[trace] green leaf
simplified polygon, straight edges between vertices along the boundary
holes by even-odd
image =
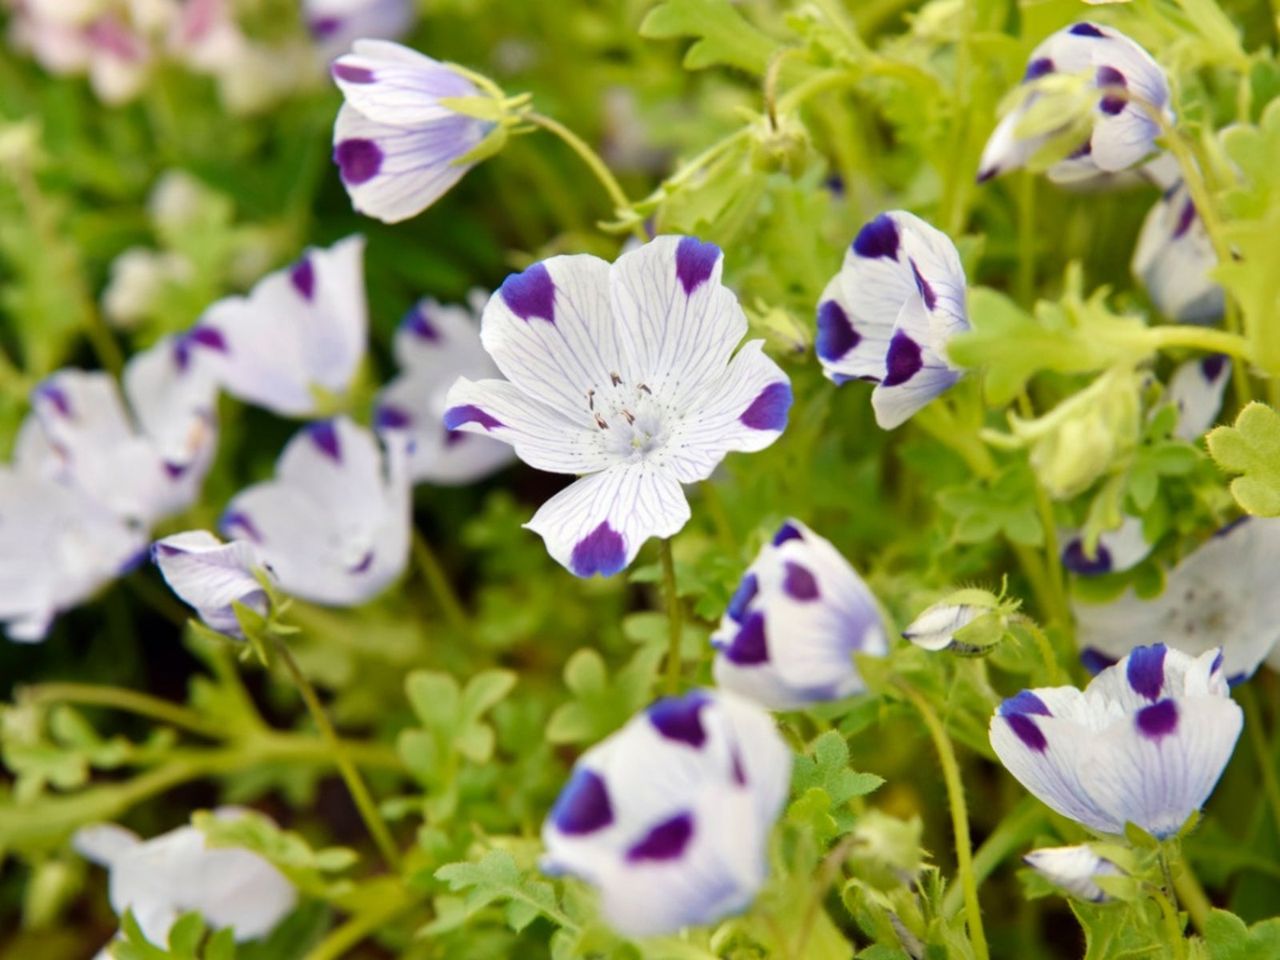
[[[558,922],[564,917],[558,907],[554,888],[550,883],[522,873],[511,854],[502,850],[492,850],[478,862],[461,862],[444,865],[435,872],[435,877],[448,885],[450,891],[456,893],[466,892],[462,908],[467,919],[490,905],[498,902],[505,902],[504,918],[508,926],[519,932],[540,914]],[[421,931],[425,936],[435,932],[435,923]],[[456,913],[447,918],[450,925],[457,925]]]
[[[729,0],[667,0],[651,10],[640,25],[640,36],[655,39],[690,37],[695,39],[684,59],[684,66],[692,71],[719,65],[735,67],[757,75],[763,74],[778,44],[749,23]]]
[[[1230,489],[1237,502],[1246,512],[1258,516],[1280,516],[1280,415],[1270,407],[1255,401],[1247,405],[1239,414],[1233,426],[1216,428],[1207,435],[1209,453],[1224,471],[1242,475],[1231,481]]]
[[[836,832],[844,832],[852,827],[853,818],[847,807],[850,800],[871,793],[884,783],[884,779],[874,774],[856,772],[849,768],[848,746],[843,736],[838,731],[828,731],[813,741],[807,755],[795,757],[792,782],[794,792],[799,798],[793,805],[788,815],[795,821],[816,823],[825,840],[836,834],[822,829],[822,815],[829,815]]]
[[[1038,548],[1043,542],[1043,533],[1036,507],[1034,477],[1025,462],[1014,462],[1005,468],[990,482],[975,477],[968,485],[943,489],[938,496],[939,503],[955,520],[954,538],[960,543],[981,543],[1002,535],[1016,543]]]
[[[551,717],[546,730],[547,741],[554,744],[593,742],[616,730],[651,699],[658,667],[664,655],[663,645],[659,643],[641,646],[611,681],[605,663],[597,651],[585,648],[576,652],[569,660],[564,671],[564,681],[574,697],[571,701],[558,707]]]
[[[1274,917],[1247,927],[1241,918],[1225,910],[1215,909],[1210,914],[1205,924],[1204,936],[1210,960],[1259,960],[1263,958],[1280,957],[1280,917]]]

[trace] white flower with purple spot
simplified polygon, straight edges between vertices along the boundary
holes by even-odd
[[[101,588],[136,565],[145,554],[146,531],[124,519],[77,487],[50,481],[34,463],[44,455],[51,455],[39,426],[30,418],[19,436],[19,466],[0,468],[0,620],[9,639],[32,643],[43,640],[55,616],[91,598]],[[35,447],[44,447],[44,454],[36,453]]]
[[[1103,902],[1110,898],[1097,883],[1097,877],[1120,876],[1123,872],[1112,862],[1102,857],[1087,844],[1037,849],[1023,857],[1024,862],[1051,883],[1080,899],[1095,902]]]
[[[146,938],[155,945],[167,946],[170,930],[183,913],[197,912],[212,929],[232,928],[237,943],[266,937],[293,909],[297,901],[297,890],[281,872],[264,858],[246,849],[209,847],[203,833],[194,826],[184,826],[145,841],[123,828],[108,823],[79,829],[72,840],[77,853],[109,870],[109,901],[118,916],[130,911]],[[237,819],[245,813],[235,808],[221,808],[213,813],[220,819]]]
[[[962,373],[947,360],[946,345],[953,336],[969,329],[965,303],[966,278],[955,244],[944,234],[905,210],[880,214],[862,228],[846,253],[842,268],[825,289],[818,307],[815,349],[826,376],[838,384],[857,379],[876,383],[871,399],[878,424],[884,429],[894,429],[957,382]]]
[[[403,372],[380,393],[375,412],[376,428],[406,430],[414,439],[409,468],[415,482],[455,485],[474,482],[502,468],[515,458],[510,446],[497,440],[445,428],[443,419],[448,407],[447,392],[459,375],[476,378],[499,377],[500,372],[482,345],[475,315],[482,311],[487,296],[472,297],[472,310],[459,306],[445,306],[427,298],[414,307],[403,320],[394,340],[394,353]]]
[[[671,537],[685,525],[691,513],[681,485],[706,480],[729,451],[757,452],[772,444],[785,427],[793,395],[787,375],[763,352],[763,340],[751,340],[735,352],[749,325],[734,294],[721,283],[721,250],[691,237],[662,236],[610,263],[589,255],[553,257],[507,279],[485,308],[480,339],[507,380],[458,381],[449,393],[444,426],[484,434],[511,444],[519,458],[538,469],[581,477],[542,506],[526,526],[543,537],[551,556],[579,577],[616,574],[630,563],[648,537]]]
[[[385,456],[373,434],[345,418],[314,422],[292,437],[277,462],[274,479],[250,487],[233,498],[220,522],[221,532],[229,538],[249,540],[286,593],[321,604],[347,606],[369,601],[401,575],[407,562],[411,536],[411,485],[408,473],[408,439],[399,430],[384,433]]]
[[[123,375],[123,398],[115,380],[108,373],[64,370],[51,375],[32,392],[32,409],[47,440],[48,455],[38,469],[53,480],[75,486],[122,517],[146,526],[189,507],[197,498],[217,447],[216,388],[211,363],[223,347],[217,332],[198,326],[184,334],[166,339],[129,360]]]
[[[876,600],[861,578],[832,544],[796,520],[787,520],[764,547],[743,578],[711,642],[718,652],[713,671],[717,684],[776,710],[794,709],[809,703],[842,699],[866,688],[855,666],[853,654],[885,655],[889,647]]]
[[[1280,639],[1280,591],[1274,590],[1274,572],[1280,564],[1280,519],[1248,518],[1224,528],[1184,558],[1166,574],[1163,593],[1151,598],[1138,597],[1131,588],[1117,599],[1105,604],[1074,603],[1073,608],[1077,626],[1077,641],[1090,668],[1118,660],[1145,638],[1161,637],[1185,651],[1195,653],[1222,648],[1225,674],[1233,683],[1251,675]]]
[[[1170,88],[1162,70],[1144,49],[1117,30],[1081,21],[1050,36],[1032,52],[1022,83],[1029,84],[1051,77],[1081,77],[1099,92],[1091,117],[1091,127],[1075,151],[1049,168],[1049,178],[1064,183],[1127,170],[1152,155],[1160,129],[1147,107],[1169,115]],[[979,182],[1027,165],[1050,141],[1069,132],[1066,127],[1028,136],[1019,131],[1039,96],[1032,87],[1025,98],[999,122],[984,150],[979,167]]]
[[[673,933],[685,926],[709,924],[748,907],[767,876],[767,840],[788,793],[792,760],[768,713],[730,693],[697,690],[678,698],[661,699],[581,757],[543,827],[544,870],[581,877],[599,891],[604,918],[623,935],[634,937]]]
[[[484,89],[457,69],[396,43],[378,40],[356,40],[352,53],[338,58],[330,70],[345,99],[335,122],[333,158],[356,211],[385,222],[396,223],[421,213],[447,191],[485,154],[497,150],[503,135],[502,102],[494,90]],[[483,118],[469,111],[492,114]]]
[[[254,571],[265,568],[252,541],[242,539],[224,543],[207,531],[196,530],[170,535],[152,545],[152,557],[168,585],[179,598],[195,609],[201,620],[213,630],[235,637],[243,636],[233,604],[238,603],[266,617],[270,598]]]
[[[1221,651],[1209,650],[1196,657],[1157,644],[1133,648],[1125,658],[1095,677],[1083,691],[1070,687],[1028,689],[1003,702],[990,723],[990,741],[1000,761],[1024,787],[1055,811],[1101,834],[1122,835],[1128,822],[1161,839],[1174,834],[1205,803],[1230,758],[1242,728],[1242,710],[1229,696]]]
[[[414,0],[302,0],[302,15],[308,30],[326,57],[330,60],[344,52],[361,39],[399,40],[410,30],[416,17]]]
[[[1175,321],[1197,323],[1210,322],[1222,317],[1224,309],[1224,290],[1209,276],[1219,263],[1207,231],[1184,183],[1180,180],[1163,194],[1146,217],[1133,254],[1131,271],[1143,283],[1152,301],[1162,314]]]
[[[902,636],[915,645],[931,652],[953,649],[965,653],[978,652],[957,640],[956,635],[980,617],[989,612],[989,609],[971,604],[943,601],[928,607],[903,631]]]
[[[212,304],[200,318],[200,328],[216,332],[222,341],[214,371],[224,389],[237,398],[285,416],[303,417],[322,412],[327,402],[347,392],[365,355],[368,321],[363,272],[364,239],[357,234],[326,249],[310,248],[295,264],[262,278],[246,297],[232,296]]]

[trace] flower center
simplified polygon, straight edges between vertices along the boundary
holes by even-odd
[[[590,387],[585,393],[588,409],[598,429],[599,442],[605,450],[621,459],[642,459],[662,448],[667,436],[667,419],[665,406],[656,399],[648,386],[641,382],[631,384],[625,383],[617,373],[612,373],[609,383]]]

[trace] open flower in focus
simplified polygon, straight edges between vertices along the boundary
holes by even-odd
[[[409,440],[398,430],[384,434],[385,454],[374,435],[345,418],[312,423],[292,438],[277,462],[274,479],[250,487],[233,498],[220,522],[223,535],[250,541],[286,593],[321,604],[344,606],[359,604],[373,598],[401,575],[408,560],[411,534],[411,488],[407,464]]]
[[[415,306],[403,319],[394,341],[394,353],[402,372],[379,394],[374,423],[380,429],[397,429],[409,432],[414,442],[410,457],[410,471],[414,481],[448,485],[471,483],[492,473],[515,459],[510,446],[494,439],[443,427],[448,391],[459,375],[478,378],[500,376],[500,371],[484,349],[479,336],[479,326],[472,311],[460,306],[441,305],[427,298]],[[475,315],[483,309],[487,296],[471,297]]]
[[[787,796],[791,774],[791,756],[767,713],[732,694],[697,690],[678,698],[661,699],[581,757],[544,825],[544,870],[578,876],[600,891],[604,916],[621,934],[634,937],[676,932],[684,926],[708,924],[748,907],[766,878],[768,837]]]
[[[707,479],[729,451],[760,451],[774,442],[786,426],[792,396],[789,380],[756,339],[734,352],[747,331],[747,320],[734,294],[721,283],[722,257],[719,248],[691,237],[663,236],[621,256],[613,265],[590,255],[556,256],[509,277],[485,307],[480,338],[507,380],[458,381],[450,391],[444,426],[487,435],[511,444],[521,459],[538,469],[581,477],[542,506],[527,526],[543,537],[551,556],[579,577],[614,575],[629,565],[648,537],[671,537],[691,516],[681,485]]]
[[[1123,660],[1096,676],[1084,691],[1071,687],[1027,689],[1002,703],[990,722],[990,741],[999,759],[1017,780],[1050,808],[1101,834],[1121,835],[1128,822],[1161,839],[1173,834],[1205,803],[1230,758],[1242,728],[1242,710],[1229,696],[1221,651],[1209,650],[1196,657],[1157,644],[1133,648]],[[1134,637],[1158,635],[1138,629]]]
[[[352,236],[326,249],[310,248],[295,264],[264,277],[246,297],[232,296],[212,304],[200,318],[200,328],[215,332],[223,344],[213,369],[222,387],[233,396],[285,416],[301,417],[323,412],[326,403],[348,391],[365,355],[368,321],[363,272],[364,237]]]
[[[808,703],[840,699],[866,689],[852,659],[855,653],[885,655],[889,647],[876,600],[860,577],[833,545],[796,520],[788,520],[764,547],[743,578],[711,642],[718,651],[713,669],[717,684],[774,709],[792,709]]]
[[[242,634],[233,604],[239,603],[264,616],[268,613],[269,597],[253,571],[264,567],[251,540],[239,540],[223,543],[207,531],[195,530],[172,535],[157,541],[152,548],[152,557],[170,588],[184,602],[195,609],[201,620],[213,630],[239,638]]]
[[[212,929],[233,928],[236,942],[264,938],[291,912],[297,901],[297,890],[274,866],[257,854],[244,849],[210,847],[197,827],[184,826],[145,841],[120,826],[103,824],[81,828],[72,839],[75,850],[87,859],[109,869],[109,902],[119,916],[130,910],[146,938],[155,945],[167,946],[170,929],[182,914],[196,911]],[[230,819],[244,815],[233,807],[215,811],[216,817]]]
[[[878,424],[884,429],[894,429],[953,385],[962,374],[947,360],[946,345],[952,336],[969,329],[965,300],[966,283],[963,266],[953,243],[946,235],[904,210],[879,215],[863,227],[847,251],[842,268],[825,289],[818,307],[816,351],[826,376],[838,384],[855,379],[876,383],[871,399]]]
[[[1137,43],[1112,28],[1081,21],[1050,36],[1031,53],[1023,81],[1025,91],[1016,106],[1003,117],[989,139],[980,161],[978,178],[981,182],[1032,163],[1040,153],[1067,138],[1077,138],[1068,145],[1069,153],[1049,167],[1048,176],[1055,181],[1074,181],[1127,170],[1152,155],[1160,127],[1149,111],[1156,110],[1168,115],[1170,95],[1167,80],[1159,65]],[[1049,99],[1051,87],[1061,102]]]

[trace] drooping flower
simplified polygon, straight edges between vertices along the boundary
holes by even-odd
[[[485,307],[481,340],[507,380],[458,381],[448,394],[445,427],[485,434],[511,444],[520,458],[537,469],[582,476],[542,506],[526,526],[542,536],[552,557],[578,576],[613,575],[627,566],[649,536],[672,537],[691,516],[681,485],[706,479],[729,451],[758,451],[770,445],[785,427],[792,396],[789,378],[763,351],[763,340],[750,341],[734,354],[748,324],[735,295],[721,283],[721,250],[691,237],[662,236],[610,263],[588,255],[552,257],[508,278]]]
[[[448,390],[459,375],[478,378],[501,376],[498,369],[481,344],[478,324],[473,315],[482,312],[487,296],[472,297],[471,311],[464,307],[440,305],[428,298],[415,306],[403,320],[394,340],[394,353],[403,372],[380,393],[375,415],[375,427],[407,430],[414,439],[409,468],[414,481],[450,485],[471,483],[510,463],[515,458],[510,446],[497,440],[444,428]]]
[[[234,296],[218,301],[207,309],[199,321],[200,328],[216,332],[223,345],[214,370],[222,386],[233,396],[285,416],[304,417],[323,411],[325,398],[343,394],[351,384],[364,357],[368,322],[363,273],[364,239],[357,234],[326,249],[310,248],[291,266],[263,277],[245,297]]]
[[[925,609],[903,632],[903,637],[923,649],[933,652],[937,652],[957,646],[956,634],[982,614],[983,610],[970,604],[940,602]]]
[[[1226,527],[1190,553],[1167,573],[1163,592],[1156,597],[1143,599],[1130,589],[1114,601],[1102,604],[1074,603],[1073,608],[1077,624],[1077,640],[1087,663],[1105,663],[1124,656],[1145,638],[1161,637],[1190,654],[1220,648],[1224,657],[1223,673],[1233,682],[1251,675],[1280,639],[1280,593],[1273,589],[1273,572],[1280,561],[1280,519],[1249,518]]]
[[[1098,877],[1119,875],[1123,872],[1112,862],[1100,856],[1087,844],[1037,849],[1023,856],[1023,861],[1052,883],[1078,898],[1101,903],[1109,898],[1096,881]]]
[[[415,8],[412,0],[303,0],[303,17],[310,33],[325,55],[330,60],[346,51],[360,39],[400,40],[409,30],[415,19]]]
[[[1083,691],[1072,687],[1026,689],[1000,706],[990,722],[990,742],[1000,760],[1016,779],[1050,808],[1101,834],[1121,835],[1129,821],[1158,838],[1170,836],[1205,803],[1232,754],[1242,727],[1242,710],[1229,696],[1221,651],[1209,650],[1196,657],[1157,644],[1133,648],[1124,659],[1095,677]]]
[[[222,518],[221,531],[227,537],[249,540],[285,592],[316,603],[343,606],[363,603],[378,594],[403,572],[409,553],[411,530],[411,487],[407,469],[408,439],[397,430],[384,434],[385,456],[373,434],[345,418],[312,423],[290,439],[276,465],[275,478],[244,490],[232,500]]]
[[[474,153],[497,126],[498,100],[454,68],[401,45],[383,40],[357,40],[351,53],[335,60],[331,72],[345,99],[335,124],[333,158],[356,211],[388,223],[399,222],[422,212],[446,192],[475,164]],[[483,119],[459,111],[463,104],[477,105],[491,99],[494,119]]]
[[[213,929],[232,928],[237,942],[263,938],[293,909],[298,898],[295,888],[271,863],[247,849],[208,847],[204,835],[194,826],[184,826],[145,841],[123,828],[108,823],[80,829],[73,838],[74,849],[87,859],[109,869],[109,899],[118,916],[130,910],[144,935],[154,944],[166,946],[170,930],[182,913],[197,912]],[[233,819],[245,815],[236,808],[223,808],[214,812],[221,819]]]
[[[878,424],[884,429],[896,428],[954,384],[962,374],[946,358],[946,343],[956,334],[969,329],[965,300],[966,283],[963,265],[950,238],[905,210],[879,215],[863,227],[847,251],[842,268],[825,289],[818,305],[816,351],[826,376],[838,384],[855,379],[876,383],[871,399]]]
[[[1209,275],[1218,261],[1208,234],[1184,183],[1180,180],[1163,194],[1146,217],[1133,254],[1132,273],[1143,283],[1152,301],[1164,315],[1175,321],[1196,323],[1212,321],[1222,316],[1224,308],[1224,291]]]
[[[684,926],[710,923],[748,907],[767,875],[767,838],[786,798],[790,779],[790,755],[767,713],[730,693],[696,690],[678,698],[661,699],[581,757],[543,827],[544,869],[583,878],[600,892],[604,917],[622,934],[634,937],[674,932]]]
[[[50,376],[32,393],[32,409],[47,439],[49,454],[37,469],[58,482],[76,486],[124,518],[146,526],[188,507],[197,497],[216,448],[216,385],[211,374],[211,359],[223,349],[217,333],[198,326],[187,333],[165,339],[129,360],[123,375],[123,396],[114,379],[106,373],[64,369]]]
[[[886,654],[889,646],[875,598],[860,577],[833,545],[798,521],[788,519],[761,551],[743,578],[711,642],[718,652],[713,669],[717,684],[776,710],[793,709],[812,702],[841,699],[866,689],[853,661],[853,653]]]
[[[1231,372],[1231,361],[1220,354],[1182,363],[1171,376],[1163,405],[1172,406],[1177,413],[1172,435],[1188,442],[1198,441],[1213,424],[1221,408],[1222,397]],[[1102,532],[1091,551],[1080,531],[1070,531],[1063,536],[1061,558],[1065,568],[1079,575],[1090,576],[1120,572],[1130,569],[1149,555],[1153,545],[1147,541],[1141,520],[1126,513],[1117,527]]]
[[[1023,80],[1028,92],[1014,108],[1002,118],[989,139],[980,162],[978,178],[981,182],[1026,165],[1050,142],[1072,134],[1075,118],[1070,109],[1062,111],[1065,125],[1029,132],[1024,129],[1040,95],[1035,83],[1043,87],[1046,79],[1079,77],[1097,91],[1080,143],[1069,156],[1049,167],[1049,178],[1060,182],[1080,180],[1127,170],[1150,156],[1160,129],[1147,108],[1158,110],[1169,116],[1169,87],[1163,71],[1143,48],[1115,29],[1081,21],[1050,36],[1032,51]],[[1054,123],[1054,111],[1042,112],[1041,123]]]
[[[32,462],[47,454],[33,452],[33,445],[45,446],[44,434],[32,418],[19,434],[20,466],[0,468],[0,619],[10,640],[29,642],[42,641],[56,615],[78,605],[135,564],[145,551],[146,531],[126,521],[79,488],[50,481]]]
[[[265,616],[269,605],[267,593],[254,574],[254,569],[264,567],[251,540],[236,540],[225,544],[207,531],[193,530],[165,537],[152,545],[152,557],[169,586],[180,599],[195,609],[201,620],[212,629],[231,636],[241,637],[242,632],[232,604],[239,603]]]
[[[1004,638],[1011,615],[1018,609],[1018,602],[977,587],[968,587],[956,591],[926,609],[903,631],[902,636],[920,648],[933,652],[949,650],[962,655],[980,655]]]

